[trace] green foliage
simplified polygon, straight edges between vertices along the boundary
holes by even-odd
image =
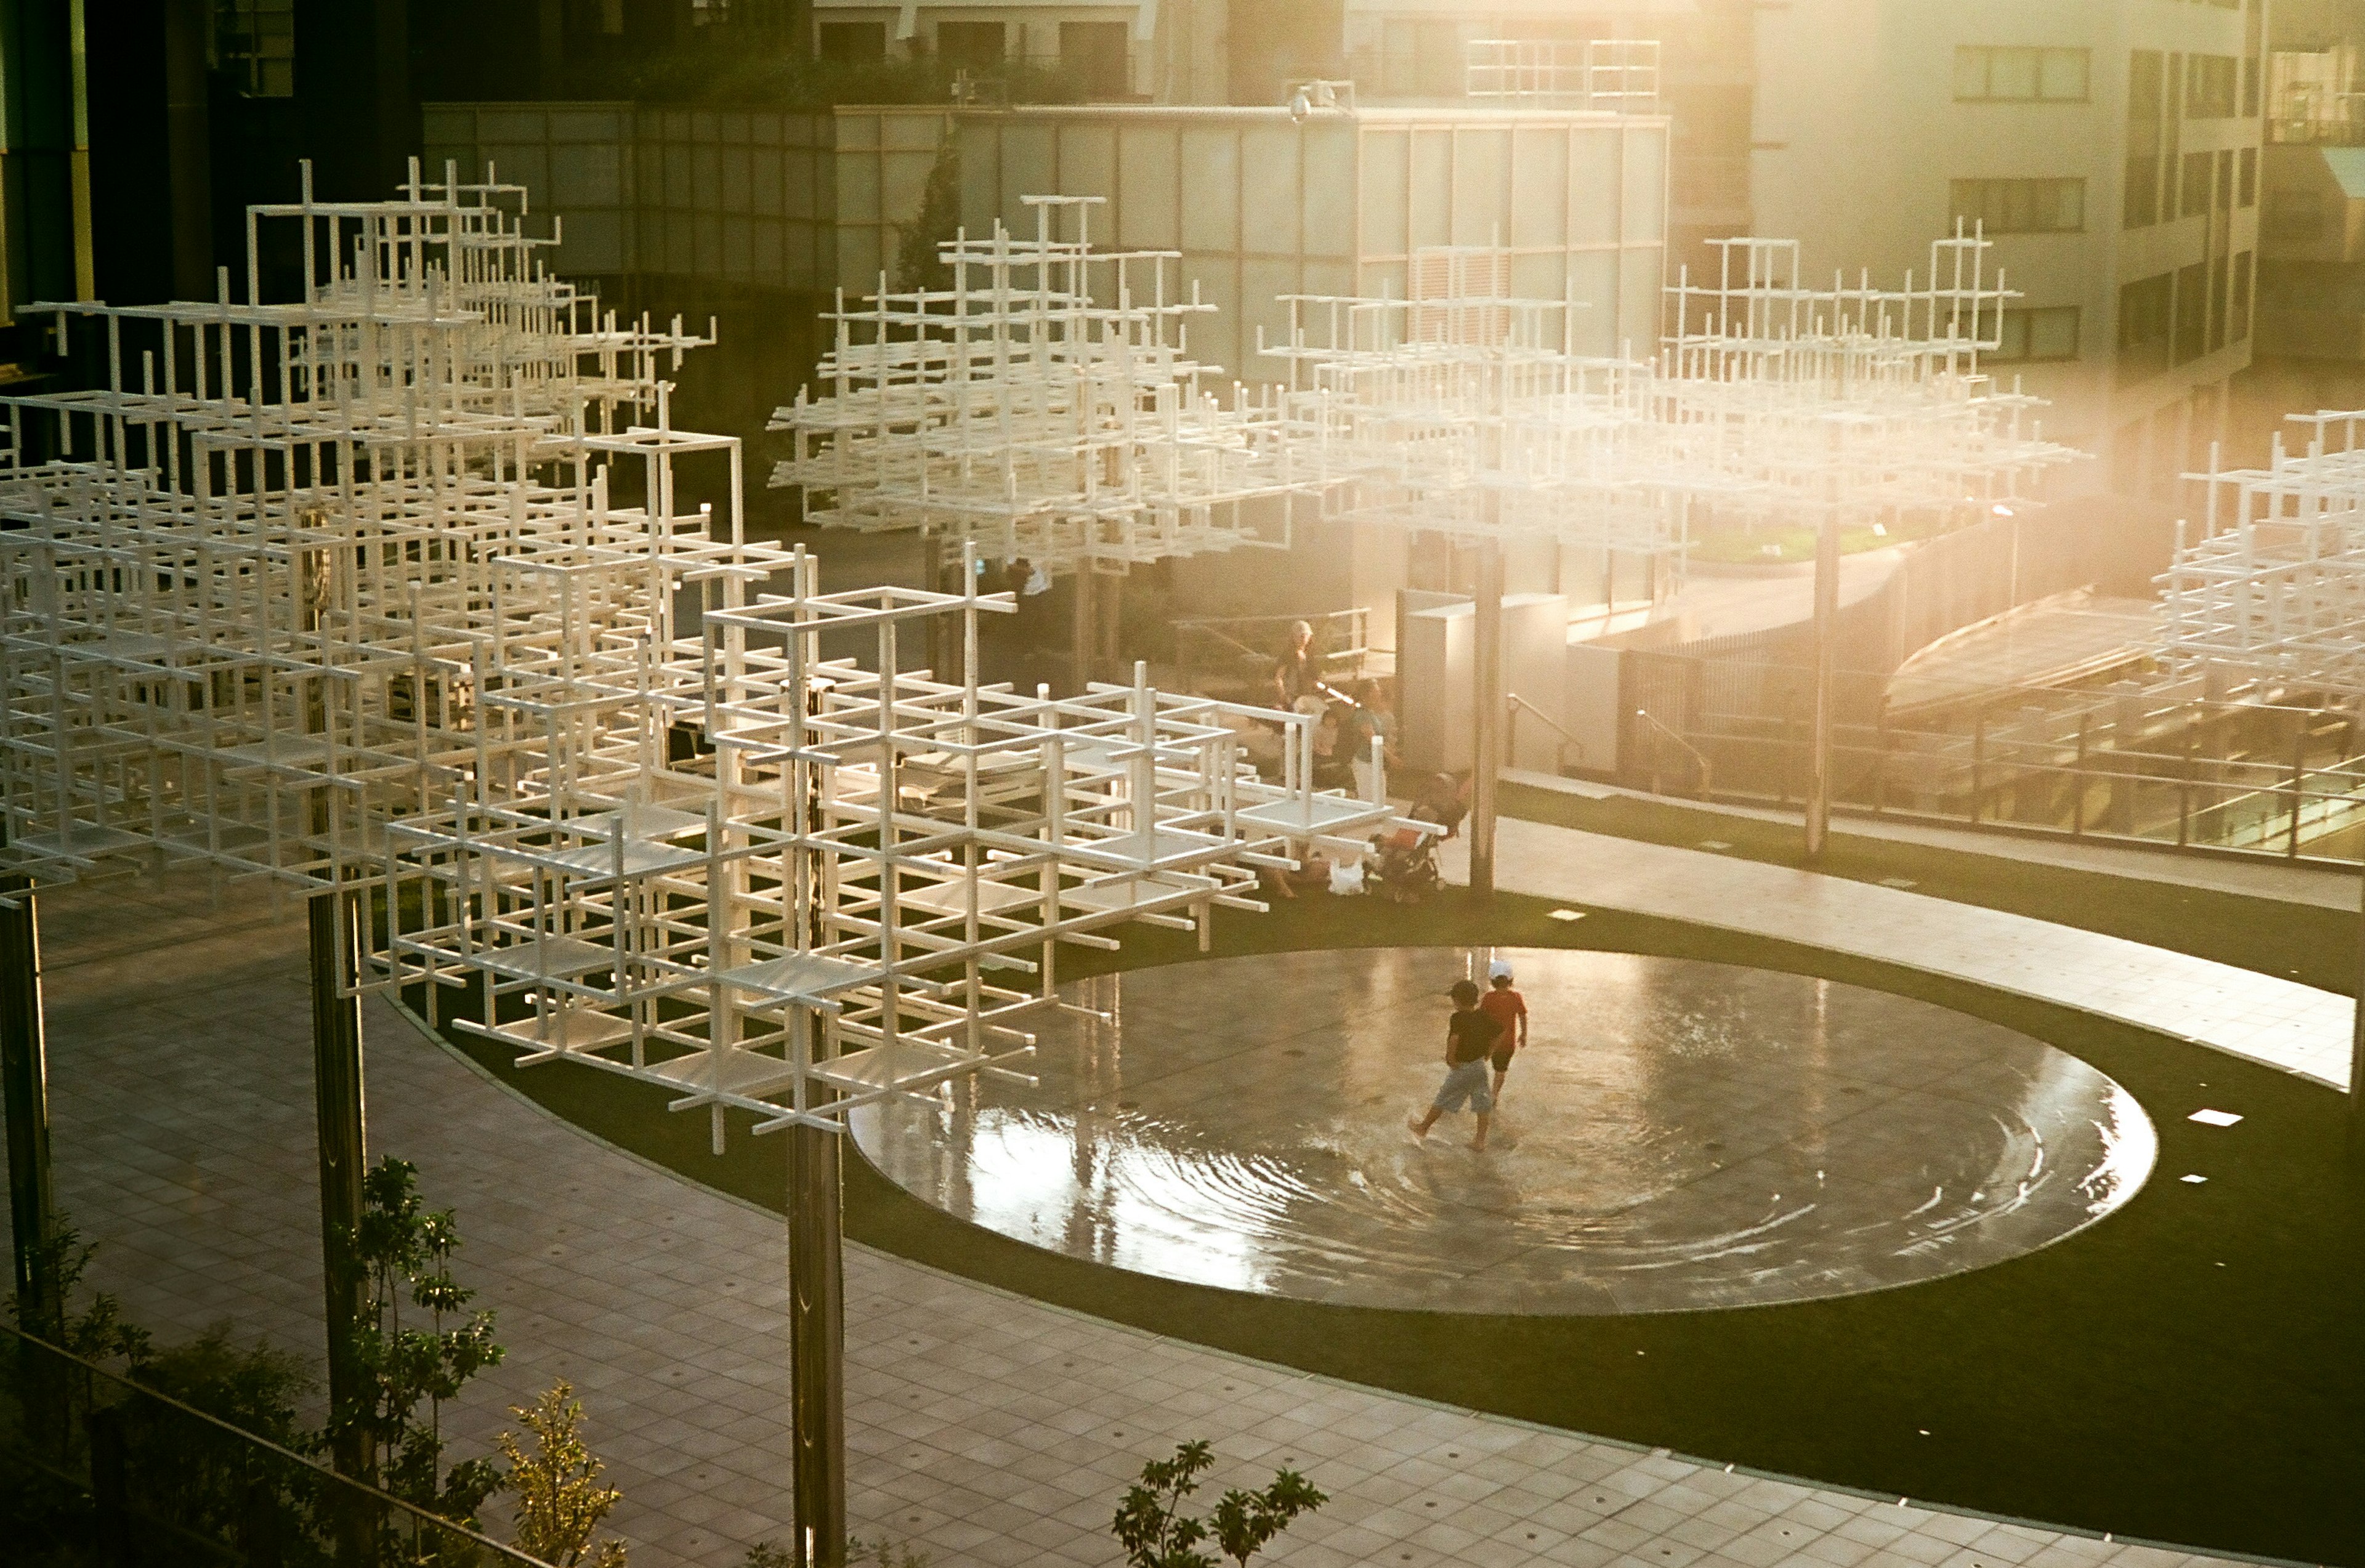
[[[851,1536],[846,1544],[846,1559],[850,1568],[868,1563],[876,1568],[931,1568],[932,1555],[882,1536],[872,1541]],[[741,1568],[798,1568],[793,1554],[768,1539],[748,1546]]]
[[[363,1182],[364,1214],[353,1238],[354,1255],[367,1282],[352,1352],[364,1394],[359,1401],[348,1399],[331,1412],[328,1441],[357,1430],[369,1447],[379,1486],[413,1505],[472,1527],[484,1502],[502,1484],[499,1471],[487,1459],[465,1461],[444,1468],[440,1409],[478,1372],[499,1362],[505,1351],[492,1338],[493,1313],[465,1313],[474,1293],[457,1284],[450,1261],[461,1244],[452,1213],[426,1210],[416,1192],[416,1167],[389,1157],[366,1174]],[[404,1325],[405,1302],[430,1316],[425,1327]]]
[[[158,1348],[149,1333],[126,1320],[115,1297],[81,1289],[95,1249],[62,1222],[50,1249],[60,1297],[27,1327],[84,1360],[73,1362],[28,1350],[0,1365],[0,1533],[9,1562],[72,1568],[99,1561],[109,1528],[125,1526],[80,1488],[59,1481],[90,1462],[95,1435],[105,1427],[140,1518],[167,1521],[179,1543],[215,1543],[231,1557],[274,1560],[286,1568],[327,1562],[319,1528],[317,1475],[308,1468],[133,1390],[149,1390],[284,1447],[301,1450],[312,1440],[298,1424],[297,1405],[312,1382],[299,1359],[263,1344],[238,1345],[224,1323],[181,1345]],[[97,1363],[117,1376],[104,1377],[84,1363]]]
[[[23,1331],[84,1359],[104,1363],[119,1359],[136,1363],[149,1352],[152,1339],[147,1331],[125,1321],[119,1300],[110,1293],[93,1293],[79,1312],[73,1307],[97,1247],[83,1241],[80,1232],[60,1214],[50,1238],[38,1249],[43,1265],[56,1282],[56,1300],[38,1308],[11,1293],[8,1308]]]
[[[1227,1490],[1206,1520],[1182,1514],[1182,1502],[1198,1490],[1198,1478],[1215,1464],[1209,1442],[1200,1440],[1181,1444],[1171,1460],[1149,1462],[1118,1506],[1111,1530],[1125,1550],[1129,1568],[1216,1568],[1216,1555],[1198,1549],[1211,1536],[1223,1556],[1243,1565],[1301,1515],[1317,1509],[1329,1500],[1295,1470],[1280,1470],[1270,1485],[1258,1491]]]
[[[939,245],[957,238],[959,228],[961,165],[957,139],[947,130],[941,140],[924,192],[921,207],[913,224],[898,227],[897,271],[893,286],[899,291],[947,290],[952,286],[952,269],[940,258]]]
[[[626,1568],[626,1544],[613,1540],[591,1543],[597,1528],[621,1499],[621,1491],[597,1484],[604,1463],[590,1452],[579,1435],[584,1410],[564,1379],[528,1406],[510,1407],[510,1413],[532,1435],[535,1449],[529,1454],[512,1433],[501,1432],[496,1442],[508,1464],[501,1485],[515,1497],[515,1546],[529,1555],[559,1568]]]

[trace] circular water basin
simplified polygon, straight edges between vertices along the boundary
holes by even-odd
[[[2032,1037],[1922,1002],[1809,977],[1689,960],[1558,949],[1342,949],[1249,957],[1128,971],[1065,987],[1061,1008],[1037,1014],[1037,1085],[985,1078],[946,1086],[933,1100],[857,1112],[853,1129],[862,1152],[902,1188],[951,1215],[1033,1246],[1161,1278],[1297,1298],[1379,1307],[1517,1314],[1642,1314],[1798,1301],[1897,1287],[2001,1262],[2068,1237],[2128,1202],[2152,1170],[2157,1138],[2135,1097],[2092,1066]],[[1451,982],[1508,959],[1531,1014],[1530,1045],[1515,1058],[1483,1153],[1470,1114],[1446,1114],[1423,1141],[1406,1127],[1439,1087]]]

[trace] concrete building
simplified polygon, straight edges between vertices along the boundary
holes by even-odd
[[[1307,28],[1289,6],[1232,16],[1225,0],[959,0],[951,3],[880,3],[877,0],[812,0],[813,50],[822,60],[851,63],[925,57],[968,69],[982,79],[1015,65],[1061,76],[1064,87],[1095,102],[1151,101],[1171,104],[1232,103],[1235,85],[1258,91],[1256,101],[1277,101],[1278,82],[1264,85],[1261,78],[1295,70],[1314,76],[1332,73],[1327,49],[1304,57],[1287,44],[1295,34],[1324,39],[1337,31],[1327,17],[1317,15]]]
[[[2104,457],[2072,482],[2128,492],[2168,485],[2224,423],[2229,379],[2249,363],[2256,263],[2263,45],[2261,0],[2093,0],[2075,6],[2025,0],[1945,8],[1901,0],[1805,0],[1759,15],[1751,191],[1757,231],[1800,238],[1810,273],[1868,266],[1878,284],[1926,266],[1929,241],[1959,223],[1982,225],[2023,299],[2005,318],[2002,348],[1987,362],[2053,402],[2046,431]]]

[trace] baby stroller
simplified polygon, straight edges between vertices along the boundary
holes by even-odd
[[[1383,834],[1375,841],[1378,857],[1367,874],[1367,885],[1373,892],[1401,904],[1417,903],[1436,890],[1441,880],[1436,858],[1436,834],[1417,828],[1400,827]]]

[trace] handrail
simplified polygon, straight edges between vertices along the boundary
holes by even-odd
[[[320,1480],[365,1495],[371,1503],[410,1517],[436,1531],[448,1532],[518,1568],[551,1568],[548,1564],[511,1546],[504,1545],[481,1532],[344,1474],[329,1466],[68,1350],[0,1319],[0,1333],[118,1388],[131,1397],[153,1403],[313,1474]]]
[[[1711,795],[1711,766],[1707,756],[1676,731],[1657,719],[1644,708],[1637,708],[1634,715],[1672,740],[1694,759],[1699,769],[1700,783],[1698,794],[1703,800]]]
[[[1519,711],[1524,711],[1533,715],[1561,738],[1555,753],[1556,767],[1564,758],[1566,749],[1574,745],[1582,761],[1586,752],[1585,743],[1568,731],[1547,712],[1515,692],[1507,692],[1507,722],[1504,751],[1508,756],[1517,757],[1516,728]]]

